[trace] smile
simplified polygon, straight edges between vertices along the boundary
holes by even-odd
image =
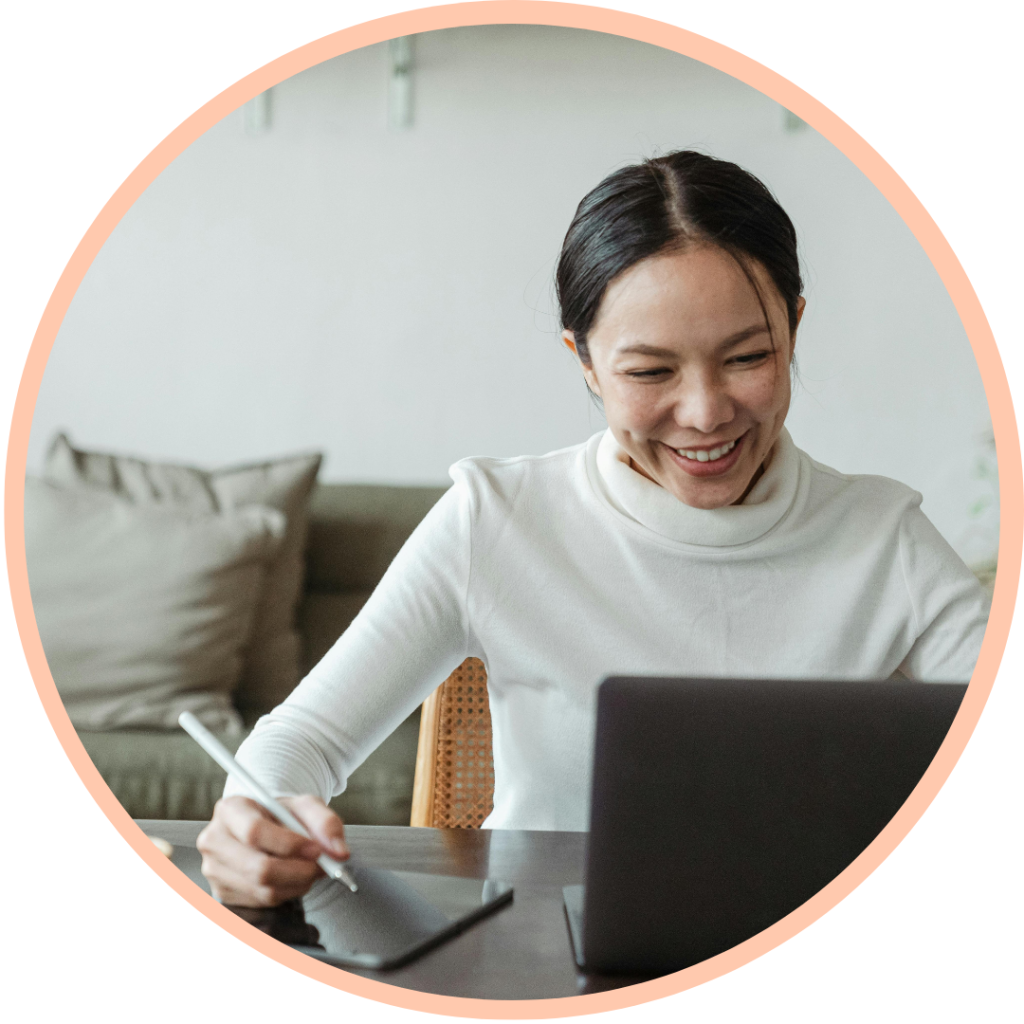
[[[678,448],[666,444],[665,449],[674,463],[689,477],[700,478],[709,478],[721,476],[731,472],[741,458],[747,446],[749,431],[739,437],[712,448],[692,449],[684,447]]]
[[[709,450],[700,450],[674,449],[678,454],[687,459],[700,462],[711,462],[716,461],[733,450],[737,442],[734,440],[720,446]]]

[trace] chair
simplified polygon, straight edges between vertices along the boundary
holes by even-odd
[[[494,771],[486,670],[480,659],[468,658],[422,704],[410,825],[421,827],[456,828],[478,828],[493,808]]]

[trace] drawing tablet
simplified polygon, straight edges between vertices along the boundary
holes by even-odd
[[[398,967],[465,929],[512,900],[513,888],[505,882],[376,869],[350,862],[350,868],[359,888],[356,894],[334,880],[321,879],[301,901],[306,924],[316,930],[306,945],[290,940],[291,944],[304,953],[338,966],[378,969]]]

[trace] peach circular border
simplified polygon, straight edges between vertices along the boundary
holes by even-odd
[[[509,1019],[564,1017],[628,1007],[682,991],[732,971],[781,944],[838,904],[891,853],[932,801],[964,749],[991,691],[1010,627],[1020,571],[1024,512],[1021,454],[1009,387],[995,342],[978,299],[947,241],[915,196],[888,164],[842,120],[792,83],[749,58],[699,35],[645,17],[592,7],[539,0],[492,0],[434,7],[380,18],[330,35],[299,48],[262,67],[215,97],[179,126],[139,164],[100,212],[74,253],[51,296],[30,349],[15,403],[6,468],[6,549],[14,609],[28,664],[48,717],[71,762],[99,806],[138,854],[176,891],[208,917],[252,947],[303,974],[351,993],[405,1008],[464,1017]],[[48,356],[69,304],[93,259],[117,223],[160,172],[206,130],[255,95],[312,66],[352,50],[400,36],[448,28],[493,24],[530,24],[588,29],[643,41],[697,59],[748,84],[797,114],[850,158],[892,204],[925,249],[949,293],[968,334],[981,373],[992,416],[1001,492],[1000,558],[992,610],[981,653],[963,705],[934,762],[901,810],[857,860],[803,906],[757,936],[711,959],[667,977],[606,993],[537,1000],[484,1000],[426,994],[351,975],[289,949],[241,921],[188,880],[157,851],[114,798],[85,751],[64,710],[44,656],[32,608],[26,568],[23,526],[24,479],[32,414]]]

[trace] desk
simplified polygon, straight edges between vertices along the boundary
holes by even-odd
[[[499,830],[463,830],[347,825],[346,836],[354,855],[376,867],[483,879],[489,877],[511,882],[515,889],[513,903],[404,967],[389,971],[350,970],[354,973],[408,989],[445,995],[499,999],[552,998],[604,991],[647,979],[585,975],[576,970],[562,904],[562,886],[583,881],[586,834],[578,833]],[[163,837],[174,846],[173,863],[208,892],[194,843],[205,822],[141,820],[136,822],[147,835]]]

